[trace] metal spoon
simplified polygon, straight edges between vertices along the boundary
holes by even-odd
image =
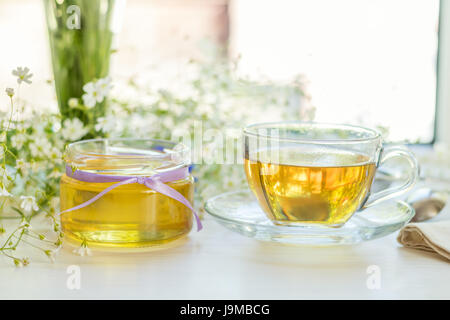
[[[420,188],[415,191],[410,195],[406,201],[414,208],[416,212],[415,216],[410,220],[413,222],[420,222],[428,220],[434,217],[439,214],[444,207],[447,201],[449,194],[445,192],[441,191],[434,190],[429,188]]]

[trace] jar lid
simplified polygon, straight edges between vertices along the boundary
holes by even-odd
[[[147,176],[158,173],[189,165],[190,154],[189,148],[182,144],[165,140],[149,139],[121,138],[114,138],[112,139],[97,139],[85,140],[69,144],[66,149],[64,159],[69,166],[85,171],[89,171],[99,173],[121,175],[143,175]]]

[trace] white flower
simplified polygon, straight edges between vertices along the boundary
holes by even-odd
[[[24,265],[25,264],[21,261],[23,260],[17,259],[15,257],[14,262],[15,266],[18,268],[22,268]]]
[[[214,110],[212,106],[208,104],[201,104],[196,108],[195,112],[199,114],[203,115],[209,118],[213,117],[214,115]]]
[[[174,115],[178,117],[182,115],[185,110],[185,109],[182,105],[176,104],[172,106],[171,111]]]
[[[118,122],[116,119],[113,115],[108,115],[104,117],[99,117],[95,126],[95,129],[98,131],[106,132],[110,132],[114,129],[118,130],[117,129]]]
[[[169,105],[167,102],[163,101],[158,104],[158,108],[163,111],[168,111],[170,106]]]
[[[11,140],[11,144],[14,148],[19,149],[21,149],[24,144],[27,140],[27,138],[25,134],[20,134],[20,133],[12,136]]]
[[[174,119],[169,117],[165,117],[162,122],[162,124],[168,128],[172,128],[175,124]]]
[[[40,136],[45,136],[46,134],[45,130],[46,130],[47,123],[43,121],[39,121],[41,122],[34,122],[28,125],[31,127],[33,127],[35,134],[32,136],[36,137],[37,135]]]
[[[62,154],[58,148],[55,147],[51,148],[51,149],[49,153],[49,158],[54,160],[59,159],[61,159],[62,155]]]
[[[47,163],[45,162],[41,162],[33,161],[32,163],[31,161],[30,167],[31,171],[35,173],[39,171],[40,170],[42,165],[47,165]]]
[[[64,120],[61,132],[64,139],[71,141],[74,141],[79,139],[85,135],[88,131],[84,126],[82,122],[77,118],[72,118],[74,119],[68,119]]]
[[[50,208],[55,212],[57,212],[59,209],[60,202],[60,198],[58,197],[52,197],[50,201],[49,202]]]
[[[21,170],[23,174],[24,173],[30,168],[30,165],[27,163],[22,159],[18,159],[16,160],[16,164],[15,168]]]
[[[12,196],[4,186],[3,185],[0,189],[0,197],[10,197]]]
[[[56,262],[55,261],[55,256],[57,252],[58,252],[60,248],[58,247],[57,249],[51,250],[45,250],[44,252],[48,258],[49,258],[52,263]]]
[[[23,81],[24,82],[28,84],[30,84],[33,82],[29,79],[31,78],[33,74],[29,73],[30,69],[26,67],[25,68],[19,67],[17,67],[17,69],[12,71],[12,73],[13,75],[18,77],[17,81],[20,85]]]
[[[85,94],[82,95],[83,102],[86,107],[90,108],[95,106],[97,102],[102,102],[104,98],[102,92],[99,87],[98,88],[97,82],[89,82],[83,86],[83,91],[84,89]]]
[[[100,93],[103,97],[106,97],[110,92],[113,86],[112,85],[112,81],[110,77],[104,77],[106,78],[99,79],[96,83],[97,88]]]
[[[212,93],[206,93],[203,98],[206,104],[212,105],[216,105],[217,103],[217,95]]]
[[[130,118],[125,123],[130,130],[131,131],[135,130],[140,131],[146,129],[157,127],[158,121],[159,119],[152,114],[143,116],[144,115],[138,114],[132,114]]]
[[[20,205],[20,206],[25,212],[30,213],[30,212],[39,210],[39,208],[36,202],[35,197],[31,196],[21,196],[20,198],[22,201]]]
[[[71,98],[68,100],[68,104],[70,108],[74,108],[78,106],[78,99],[76,98]]]
[[[77,249],[75,249],[74,248],[73,253],[77,254],[81,256],[86,256],[84,255],[91,256],[92,254],[92,253],[90,249],[86,246],[82,245]]]
[[[13,97],[14,93],[14,89],[12,88],[6,88],[5,93],[6,91],[6,93],[9,97]]]
[[[50,143],[46,138],[40,137],[41,138],[36,138],[33,143],[30,143],[29,148],[32,155],[32,156],[37,158],[41,157],[45,157],[46,155],[49,151],[51,147],[52,147]]]
[[[60,171],[56,170],[53,170],[48,176],[48,178],[59,178],[63,175]]]
[[[83,94],[82,96],[83,102],[86,107],[91,108],[95,106],[96,104],[96,99],[92,96],[88,94]]]

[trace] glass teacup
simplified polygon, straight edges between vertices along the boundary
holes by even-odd
[[[381,135],[377,131],[357,126],[299,122],[276,122],[250,125],[244,129],[244,164],[248,182],[260,205],[267,215],[274,223],[284,225],[299,224],[338,227],[347,222],[356,211],[376,204],[382,201],[396,197],[412,188],[418,178],[419,170],[417,161],[413,154],[404,146],[393,146],[383,147]],[[395,157],[403,158],[408,164],[407,177],[405,183],[374,193],[370,191],[375,173],[380,164]]]

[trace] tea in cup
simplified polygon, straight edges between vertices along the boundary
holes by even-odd
[[[333,227],[339,227],[349,220],[356,211],[394,197],[410,190],[418,178],[418,164],[413,154],[403,146],[393,146],[383,148],[381,135],[377,131],[361,127],[342,125],[296,122],[281,122],[250,125],[244,129],[244,164],[248,182],[262,209],[274,223],[283,225],[318,224]],[[403,157],[409,165],[407,181],[400,186],[391,188],[372,194],[371,188],[378,165],[394,157]]]

